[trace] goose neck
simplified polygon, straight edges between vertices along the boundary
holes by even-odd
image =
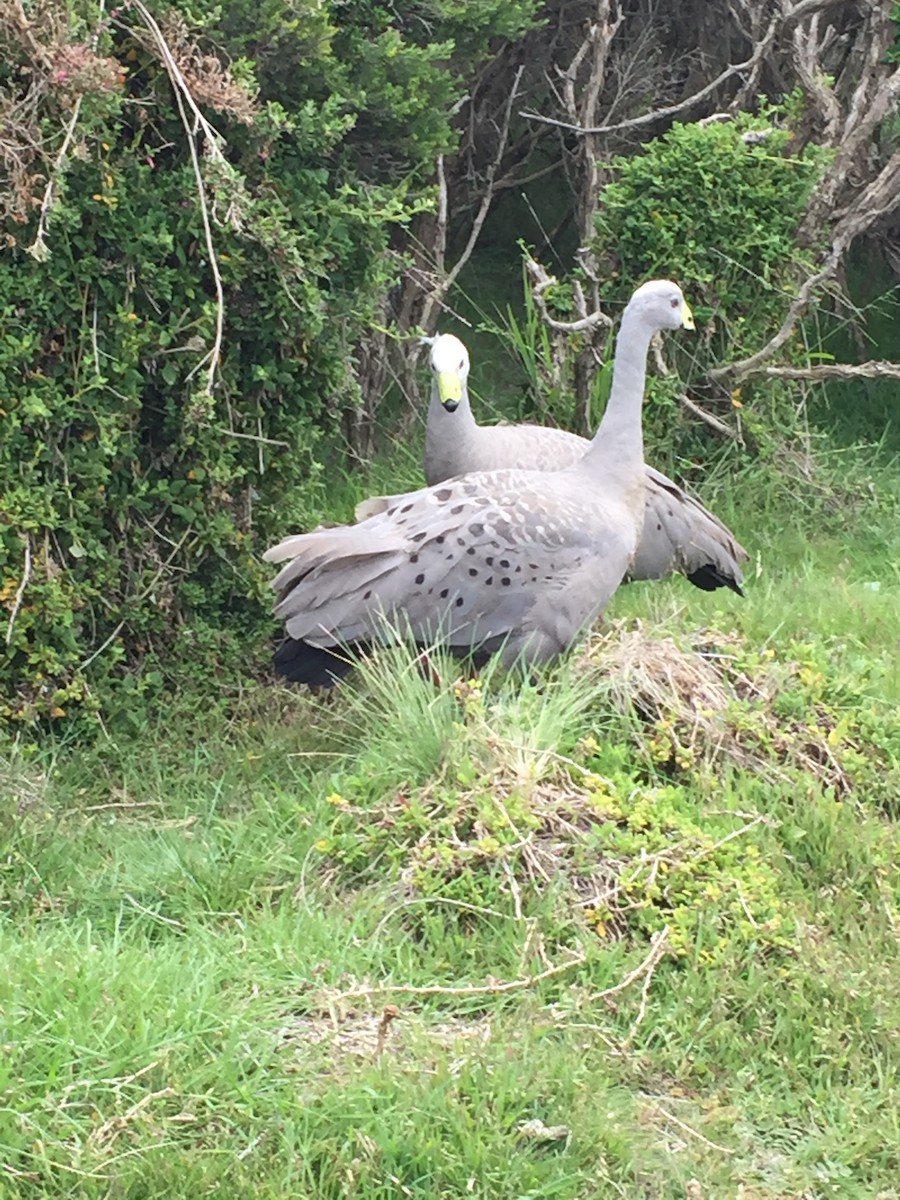
[[[646,365],[650,342],[654,331],[635,313],[625,309],[616,343],[611,390],[603,418],[592,442],[589,457],[603,460],[606,465],[617,470],[643,470],[642,408],[646,379]]]

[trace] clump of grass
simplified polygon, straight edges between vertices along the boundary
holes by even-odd
[[[762,815],[736,817],[726,810],[700,812],[688,791],[674,782],[647,778],[639,756],[625,754],[611,736],[603,746],[589,729],[591,711],[610,700],[612,685],[594,673],[580,675],[577,663],[565,680],[536,687],[493,689],[480,680],[445,680],[438,686],[414,673],[401,676],[400,689],[417,691],[421,746],[429,748],[431,769],[427,777],[409,769],[409,754],[392,752],[395,732],[388,711],[377,712],[378,693],[368,691],[369,715],[377,730],[369,752],[381,768],[374,789],[370,772],[335,773],[328,799],[335,815],[315,848],[348,888],[392,876],[397,895],[453,906],[468,924],[487,908],[526,915],[539,912],[562,944],[590,929],[602,939],[641,942],[667,928],[675,953],[716,954],[737,940],[762,948],[787,944],[778,883],[758,844],[741,844],[766,821]],[[423,717],[426,710],[442,713],[442,740]],[[413,925],[422,910],[410,909]]]
[[[709,788],[726,768],[736,767],[776,786],[801,781],[843,796],[855,793],[893,805],[900,790],[900,718],[896,709],[875,698],[871,677],[878,668],[848,673],[834,663],[828,641],[790,639],[778,652],[770,646],[753,646],[736,633],[699,629],[678,640],[653,634],[638,620],[630,628],[618,623],[606,636],[591,640],[583,655],[584,666],[606,681],[605,693],[621,712],[636,715],[635,741],[648,760],[674,778],[688,778]]]

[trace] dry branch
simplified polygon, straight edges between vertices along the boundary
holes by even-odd
[[[546,124],[582,135],[598,135],[643,126],[662,119],[680,115],[711,94],[727,79],[749,68],[755,60],[751,58],[742,63],[731,65],[718,75],[711,83],[677,104],[660,108],[644,115],[619,122],[595,127],[587,127],[558,120],[527,111],[521,111],[519,115],[526,119]]]
[[[798,321],[805,312],[816,292],[832,280],[839,267],[850,241],[838,237],[834,242],[823,267],[814,275],[807,278],[800,287],[790,306],[781,326],[765,346],[755,353],[743,359],[709,371],[710,378],[717,381],[729,378],[737,382],[747,378],[772,357],[790,338]]]
[[[791,8],[785,3],[785,14],[783,28],[787,33],[793,26],[811,16],[843,2],[843,0],[802,0]]]
[[[585,952],[580,952],[565,962],[551,967],[542,972],[526,977],[509,981],[496,981],[481,985],[462,985],[458,986],[393,984],[373,985],[348,990],[332,998],[332,1005],[345,1000],[350,1000],[385,994],[402,994],[416,996],[427,996],[432,995],[465,997],[481,995],[493,995],[526,989],[584,963],[586,959]],[[618,986],[603,995],[611,994],[622,987]]]
[[[64,138],[50,171],[39,211],[37,230],[32,244],[27,248],[27,252],[39,261],[45,261],[49,256],[49,251],[46,245],[45,236],[55,188],[64,167],[66,157],[74,135],[81,109],[82,97],[78,96],[65,132]]]
[[[875,378],[900,378],[900,363],[873,360],[858,364],[845,364],[841,363],[823,364],[805,367],[780,367],[764,366],[750,373],[756,376],[796,380],[819,381],[830,379]]]
[[[448,196],[443,157],[438,157],[437,168],[439,187],[439,206],[436,235],[436,267],[442,276],[425,300],[421,322],[426,331],[431,331],[431,324],[435,309],[439,307],[473,253],[494,200],[496,175],[501,165],[508,142],[512,111],[525,67],[521,65],[517,70],[509,97],[506,103],[496,152],[487,170],[485,188],[465,246],[450,271],[446,273],[444,259],[447,242],[449,222]]]
[[[740,434],[733,428],[692,400],[687,394],[682,393],[679,398],[679,402],[686,411],[712,428],[715,432],[732,440],[741,441]]]
[[[205,141],[206,153],[227,170],[228,165],[221,148],[224,139],[202,114],[194,99],[182,72],[156,20],[141,0],[130,0],[130,4],[139,14],[149,32],[169,76],[182,124],[187,137],[204,232],[204,238],[213,279],[216,301],[216,310],[214,340],[207,356],[208,366],[205,392],[212,397],[223,345],[225,310],[224,290],[212,234],[211,220],[198,149],[198,131],[202,131]],[[194,123],[189,122],[186,107],[191,113]]]
[[[575,333],[593,329],[600,325],[610,328],[613,322],[610,317],[598,310],[575,321],[560,321],[550,316],[544,294],[547,289],[558,282],[554,276],[548,274],[543,266],[527,252],[525,252],[525,267],[532,280],[532,297],[544,323],[553,330],[565,333]]]
[[[26,533],[24,556],[23,573],[15,595],[12,609],[7,628],[5,641],[8,648],[11,643],[17,617],[20,610],[26,588],[30,579],[32,570],[32,557],[29,537]]]

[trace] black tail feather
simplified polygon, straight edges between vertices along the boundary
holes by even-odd
[[[722,572],[713,563],[706,563],[695,571],[687,575],[687,579],[696,587],[705,591],[713,591],[721,587],[728,587],[742,597],[744,594],[739,582],[733,575]]]
[[[317,647],[301,640],[288,638],[276,650],[273,661],[276,672],[288,680],[316,687],[330,687],[349,672],[355,664],[353,659],[342,647],[328,648]],[[361,648],[355,647],[356,652]]]
[[[370,652],[372,648],[368,643],[355,643],[352,648],[339,647],[327,648],[314,646],[302,640],[288,638],[274,651],[273,664],[277,674],[290,681],[314,687],[329,688],[346,676],[356,664],[357,660]],[[489,639],[476,647],[445,647],[452,657],[466,661],[473,668],[482,669],[505,641],[505,637]],[[419,650],[426,650],[425,644],[414,643]]]

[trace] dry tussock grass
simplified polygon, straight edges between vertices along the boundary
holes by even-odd
[[[637,718],[636,736],[647,755],[673,772],[703,765],[714,770],[729,762],[773,782],[784,782],[802,772],[842,795],[850,790],[853,782],[836,749],[835,716],[810,689],[803,675],[808,669],[799,661],[777,659],[771,651],[753,654],[737,634],[700,629],[681,642],[648,633],[640,621],[614,624],[587,644],[579,663],[582,670],[596,673],[615,708]],[[774,707],[779,692],[790,689],[809,693],[803,715],[784,719]],[[852,739],[843,739],[843,749],[862,750]]]

